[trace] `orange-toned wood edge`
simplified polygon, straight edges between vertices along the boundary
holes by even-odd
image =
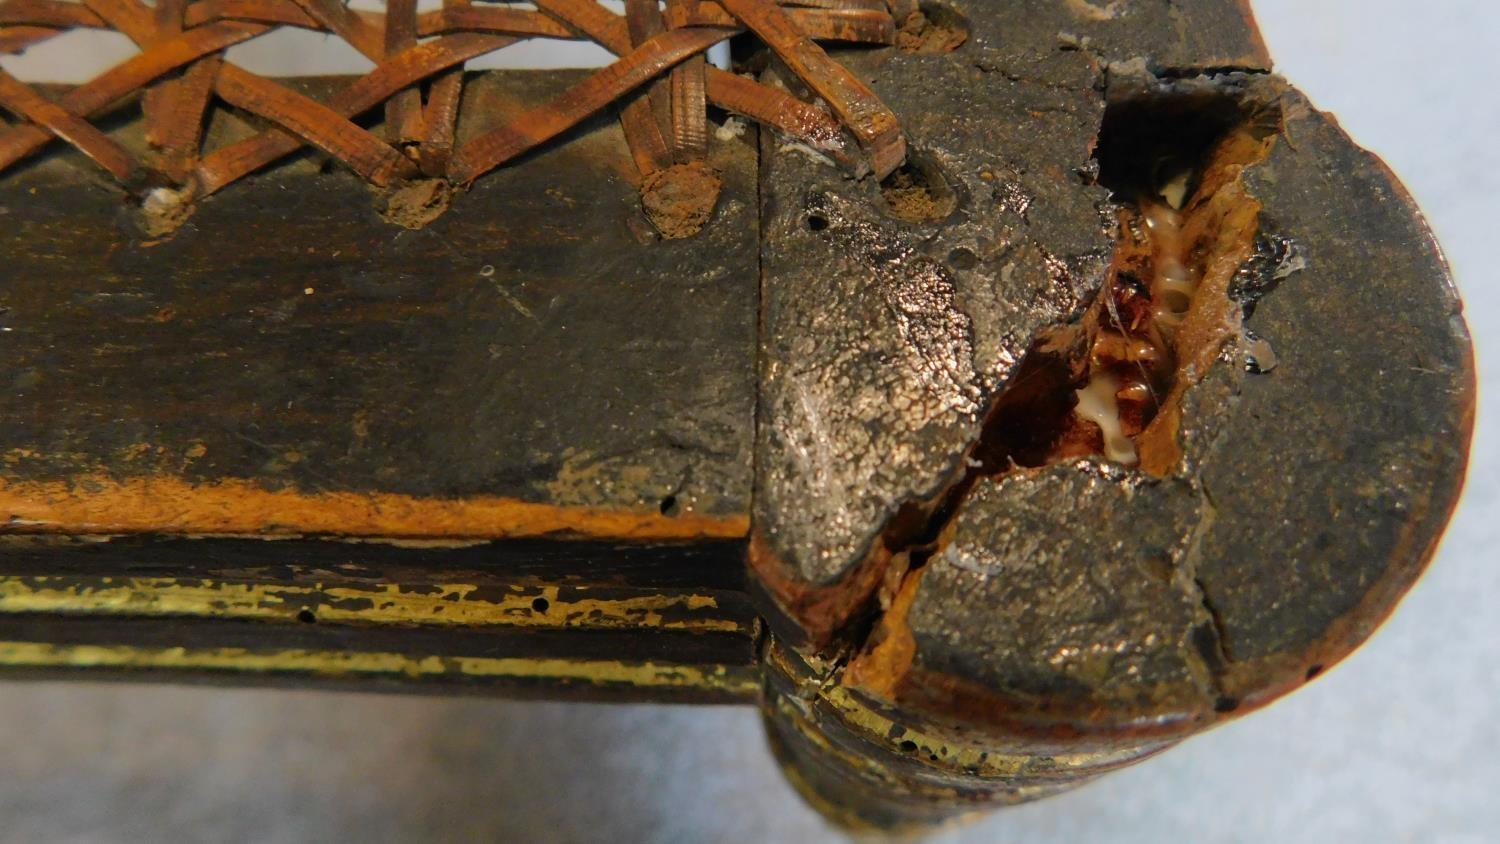
[[[745,537],[749,529],[748,515],[713,516],[689,513],[666,517],[652,508],[640,510],[558,506],[503,497],[424,498],[392,493],[308,492],[292,489],[271,490],[242,479],[196,485],[174,477],[119,479],[93,475],[65,482],[17,482],[0,480],[0,533],[97,534],[158,533],[185,535],[270,535],[335,534],[344,536],[416,539],[475,540],[565,535],[634,540],[674,540]]]

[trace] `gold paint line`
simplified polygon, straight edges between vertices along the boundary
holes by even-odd
[[[486,626],[568,629],[652,629],[709,632],[753,633],[751,622],[715,614],[719,602],[714,596],[655,594],[626,597],[592,598],[575,588],[564,598],[559,587],[482,587],[466,584],[401,585],[385,584],[339,586],[243,583],[159,578],[77,578],[0,576],[0,613],[84,613],[118,615],[290,620],[307,610],[319,621],[375,625]]]
[[[120,645],[61,645],[27,642],[0,642],[0,667],[198,671],[224,671],[251,674],[287,673],[328,678],[387,678],[416,680],[437,678],[516,679],[585,683],[598,686],[631,686],[648,689],[698,689],[748,697],[759,693],[759,675],[752,667],[692,666],[607,660],[586,660],[416,656],[394,653],[297,650],[258,651],[236,648],[193,649],[183,648],[142,648]]]
[[[388,493],[333,492],[310,494],[291,489],[269,490],[249,481],[231,480],[195,485],[180,478],[160,476],[117,480],[106,476],[77,477],[67,482],[0,481],[0,511],[9,516],[9,531],[86,534],[142,532],[205,535],[247,535],[326,534],[407,539],[493,539],[563,535],[634,540],[673,540],[745,537],[749,529],[748,515],[717,517],[690,513],[666,517],[654,507],[636,510],[556,506],[502,497],[435,499]]]
[[[897,723],[863,702],[842,685],[833,685],[822,693],[822,698],[845,724],[895,752],[902,752],[890,736],[898,736],[916,747],[907,755],[919,762],[931,761],[931,767],[950,772],[971,773],[982,777],[1000,779],[1024,779],[1053,775],[1063,777],[1100,771],[1133,761],[1144,753],[1138,749],[1110,752],[1093,752],[1089,751],[1041,756],[1010,752],[997,748],[951,742],[913,725]]]

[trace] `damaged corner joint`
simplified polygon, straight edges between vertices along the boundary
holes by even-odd
[[[816,588],[817,602],[787,600],[798,593],[772,579],[770,592],[793,622],[769,646],[768,731],[791,777],[808,799],[852,826],[925,828],[981,806],[1007,805],[1052,794],[1159,751],[1192,733],[1263,704],[1317,675],[1357,642],[1342,637],[1343,619],[1302,634],[1312,640],[1296,653],[1237,653],[1239,594],[1224,611],[1212,599],[1231,581],[1216,558],[1246,515],[1220,513],[1207,485],[1230,419],[1245,419],[1244,381],[1276,369],[1276,353],[1245,322],[1280,282],[1308,265],[1300,244],[1269,227],[1262,212],[1265,196],[1283,202],[1272,179],[1253,176],[1271,158],[1289,118],[1283,82],[1229,72],[1112,87],[1094,155],[1100,184],[1110,191],[1114,248],[1096,293],[1073,320],[1040,329],[983,414],[979,435],[938,495],[901,506],[844,582]],[[814,231],[836,231],[835,211],[817,206]],[[1255,567],[1275,551],[1265,550],[1233,565]],[[756,572],[775,571],[765,546]]]

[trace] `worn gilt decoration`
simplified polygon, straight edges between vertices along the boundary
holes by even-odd
[[[12,53],[90,27],[126,34],[139,54],[81,86],[43,85],[0,72],[0,523],[0,667],[6,675],[282,684],[618,700],[743,702],[761,707],[772,747],[799,792],[832,819],[855,828],[914,829],[1068,789],[1273,701],[1328,669],[1372,634],[1429,561],[1461,489],[1474,411],[1473,354],[1445,263],[1418,210],[1391,173],[1274,72],[1244,1],[1051,0],[625,2],[623,14],[589,1],[390,3],[382,15],[325,0],[2,0],[0,50]],[[375,66],[359,77],[263,78],[238,67],[231,48],[291,26],[342,38]],[[597,71],[466,71],[464,63],[528,38],[589,39],[619,58]],[[733,67],[714,68],[704,51],[728,38]]]

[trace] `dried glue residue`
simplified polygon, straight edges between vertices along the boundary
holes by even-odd
[[[1189,195],[1189,191],[1193,174],[1193,170],[1184,168],[1166,180],[1160,190],[1159,194],[1168,204],[1171,208],[1180,211],[1184,206]]]
[[[1121,384],[1115,376],[1105,371],[1093,375],[1086,386],[1076,393],[1078,401],[1075,411],[1080,418],[1098,425],[1103,434],[1105,458],[1126,465],[1135,465],[1139,459],[1134,442],[1125,434],[1120,418],[1117,397]]]
[[[1143,212],[1153,249],[1155,273],[1151,286],[1154,299],[1159,303],[1153,315],[1159,324],[1169,328],[1180,325],[1190,308],[1199,284],[1196,274],[1185,265],[1183,259],[1187,251],[1182,241],[1182,216],[1177,210],[1167,205],[1151,203],[1143,206]]]
[[[1111,461],[1132,467],[1140,462],[1134,440],[1126,433],[1120,403],[1156,402],[1146,370],[1162,365],[1166,351],[1156,345],[1169,340],[1190,314],[1201,283],[1201,274],[1192,266],[1183,232],[1183,216],[1179,208],[1186,200],[1192,174],[1188,172],[1175,175],[1160,191],[1161,201],[1142,202],[1140,210],[1151,252],[1149,287],[1152,304],[1148,337],[1128,335],[1112,300],[1107,300],[1113,320],[1120,333],[1106,329],[1094,341],[1090,379],[1077,394],[1076,417],[1099,426],[1104,438],[1104,456]],[[1141,378],[1119,373],[1120,366],[1132,364],[1140,370]]]
[[[1279,361],[1270,343],[1251,332],[1246,331],[1242,337],[1241,344],[1241,351],[1244,357],[1244,366],[1247,372],[1254,374],[1262,374],[1270,372],[1277,367]]]

